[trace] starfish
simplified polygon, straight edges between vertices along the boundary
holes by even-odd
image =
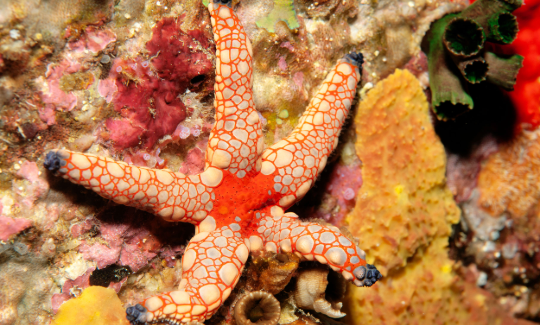
[[[232,9],[230,0],[214,0],[208,5],[217,49],[215,95],[216,122],[210,135],[204,172],[190,176],[164,169],[153,169],[135,166],[103,157],[60,149],[48,152],[44,164],[50,170],[74,183],[82,185],[115,202],[149,211],[171,222],[188,222],[195,225],[196,233],[186,248],[182,261],[183,276],[177,290],[153,296],[136,305],[127,309],[127,317],[132,324],[168,321],[172,323],[201,322],[211,317],[229,296],[239,279],[250,253],[275,252],[295,253],[304,260],[315,261],[328,265],[358,286],[370,286],[382,277],[374,266],[366,263],[365,253],[335,227],[300,221],[297,214],[284,212],[306,194],[324,167],[328,157],[336,146],[341,128],[351,106],[360,77],[359,68],[363,62],[362,54],[347,54],[331,71],[291,134],[265,150],[260,117],[254,106],[252,95],[252,47],[239,20]]]

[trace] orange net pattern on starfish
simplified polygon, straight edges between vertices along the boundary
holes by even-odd
[[[123,162],[118,162],[111,159],[88,154],[75,153],[67,150],[55,150],[48,153],[48,158],[61,161],[58,171],[64,178],[93,190],[103,197],[110,199],[117,203],[131,206],[152,212],[170,221],[180,221],[198,224],[213,207],[212,199],[216,196],[211,191],[221,182],[222,172],[214,168],[210,168],[200,175],[187,176],[167,170],[154,169],[129,165]]]
[[[209,143],[206,155],[207,165],[229,170],[241,179],[248,173],[258,172],[260,168],[256,163],[264,147],[259,115],[254,107],[251,84],[252,70],[252,47],[237,17],[229,7],[210,3],[209,7],[217,50],[216,57],[216,74],[215,93],[216,123],[210,136]]]
[[[285,209],[289,207],[304,196],[311,187],[319,174],[325,167],[328,156],[336,147],[342,125],[350,109],[360,75],[358,67],[347,60],[342,60],[327,77],[318,92],[311,101],[307,109],[301,118],[299,123],[290,135],[272,146],[263,153],[261,174],[274,176],[274,190],[282,194],[278,204]]]

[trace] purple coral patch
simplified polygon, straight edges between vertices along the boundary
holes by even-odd
[[[175,131],[179,123],[186,118],[186,108],[178,96],[196,83],[200,83],[201,76],[205,76],[211,73],[213,66],[208,56],[203,50],[211,46],[205,35],[199,30],[183,32],[173,18],[165,18],[159,22],[153,30],[153,36],[146,46],[152,59],[150,63],[139,58],[130,60],[116,59],[111,69],[110,77],[115,79],[118,90],[113,100],[115,110],[121,114],[122,118],[118,120],[110,119],[106,121],[105,125],[108,131],[108,137],[112,142],[116,149],[120,150],[139,145],[145,148],[150,148],[162,137]],[[101,88],[100,92],[108,93]]]

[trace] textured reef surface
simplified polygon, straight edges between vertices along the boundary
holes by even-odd
[[[195,320],[207,324],[530,324],[540,321],[540,194],[540,130],[540,45],[539,30],[540,1],[477,0],[473,5],[463,0],[233,0],[231,6],[235,20],[230,23],[217,12],[211,18],[212,0],[3,0],[0,15],[0,324],[137,324]],[[148,173],[160,192],[147,188],[136,191],[124,174]],[[241,25],[249,42],[240,45],[224,38]],[[212,259],[232,253],[231,261],[199,267],[200,254]],[[162,185],[184,174],[186,187],[180,194]],[[351,53],[362,53],[364,61],[358,71],[342,59]],[[239,115],[232,129],[226,121],[232,110],[246,107],[254,114]],[[235,232],[238,225],[250,237],[222,242],[226,231]],[[303,152],[302,132],[312,133],[314,152]],[[112,191],[97,168],[106,168],[115,182]],[[237,56],[243,59],[230,72],[227,60]],[[218,15],[228,26],[212,30]],[[228,95],[229,86],[234,94],[250,94],[238,101]],[[163,203],[185,193],[184,203]],[[244,80],[234,76],[234,71],[253,76]],[[257,219],[255,207],[267,215]]]

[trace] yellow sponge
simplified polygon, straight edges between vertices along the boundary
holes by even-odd
[[[121,302],[114,290],[98,286],[90,286],[84,290],[80,297],[68,301],[62,304],[51,325],[71,325],[75,324],[82,325],[130,325],[126,318],[126,314]]]

